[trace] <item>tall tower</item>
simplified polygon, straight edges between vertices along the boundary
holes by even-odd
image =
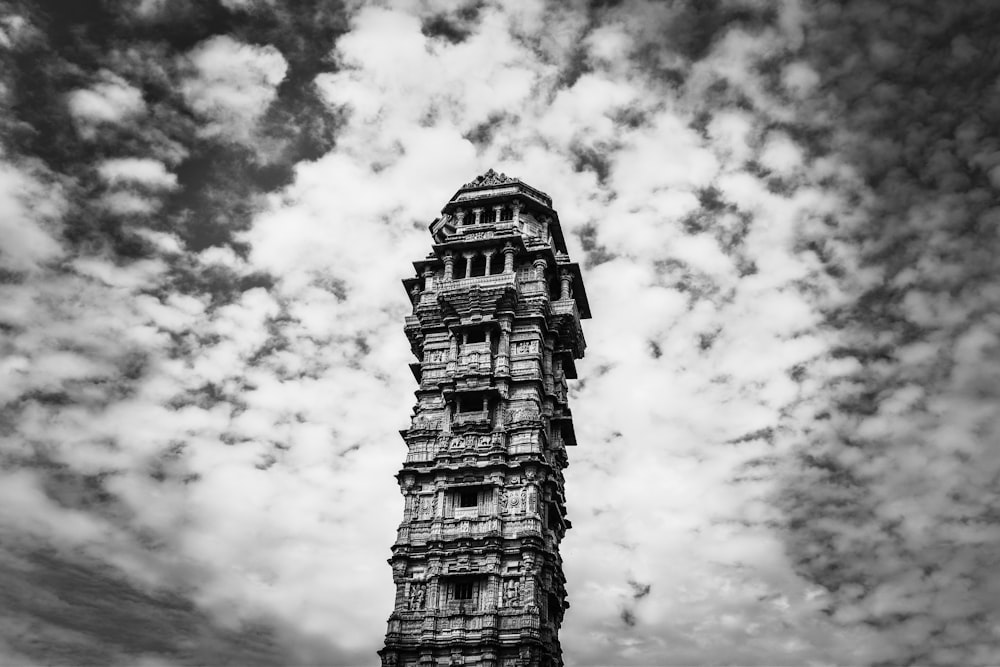
[[[417,276],[403,281],[414,307],[404,327],[417,361],[409,365],[419,385],[410,428],[400,431],[409,451],[397,477],[404,497],[404,512],[390,560],[396,592],[384,648],[379,652],[383,666],[416,667],[471,665],[490,667],[562,666],[558,633],[567,604],[559,544],[570,524],[566,517],[563,470],[567,465],[566,446],[576,445],[565,380],[576,378],[575,359],[583,357],[585,342],[580,321],[591,316],[578,264],[570,262],[559,221],[549,196],[527,184],[491,170],[460,188],[430,227],[434,251],[414,264]]]

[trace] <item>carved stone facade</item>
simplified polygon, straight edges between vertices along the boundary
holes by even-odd
[[[414,264],[417,276],[403,281],[414,308],[404,327],[417,360],[410,366],[419,384],[411,427],[400,432],[409,449],[398,477],[404,500],[404,514],[389,561],[397,591],[381,658],[382,665],[404,667],[471,665],[490,667],[552,667],[563,665],[558,633],[567,604],[559,544],[570,524],[566,516],[563,471],[567,464],[566,447],[576,444],[565,381],[576,378],[575,360],[584,356],[585,342],[580,321],[591,316],[578,264],[570,262],[558,218],[549,196],[519,180],[490,171],[460,188],[430,227],[434,251]]]

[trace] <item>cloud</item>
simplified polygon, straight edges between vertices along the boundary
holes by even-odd
[[[207,39],[196,46],[186,55],[193,72],[181,82],[181,92],[188,106],[206,121],[200,131],[207,136],[221,136],[237,142],[248,142],[252,137],[258,121],[276,97],[276,88],[286,75],[287,63],[278,50],[269,45],[258,46],[242,43],[225,34]]]
[[[75,90],[68,94],[67,101],[70,112],[81,134],[86,138],[93,138],[96,127],[102,124],[117,124],[146,112],[146,107],[141,90],[133,86],[121,77],[107,70],[102,70],[99,74],[99,80],[89,87]]]
[[[62,256],[64,249],[59,239],[60,224],[66,205],[59,182],[52,178],[41,168],[2,162],[0,166],[0,209],[5,212],[0,218],[0,233],[7,239],[0,248],[0,269],[17,272],[38,270],[43,265]]]
[[[121,158],[102,161],[97,168],[100,175],[104,180],[113,185],[122,184],[129,184],[142,185],[154,189],[173,189],[177,187],[177,176],[168,172],[162,162],[147,158]]]

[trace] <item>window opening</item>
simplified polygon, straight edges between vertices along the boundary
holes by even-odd
[[[486,275],[486,256],[478,255],[471,259],[471,277],[477,277]]]
[[[458,506],[461,508],[470,508],[478,506],[478,491],[475,489],[471,489],[467,490],[464,490],[459,493],[459,501]]]
[[[483,403],[481,395],[464,395],[459,398],[458,403],[458,412],[462,413],[479,412],[483,410]]]
[[[460,256],[456,257],[453,263],[453,279],[460,279],[465,277],[466,269],[466,261],[464,257]]]
[[[466,334],[466,344],[478,343],[482,343],[486,341],[486,330],[483,328],[469,329]]]
[[[454,599],[459,600],[470,600],[473,598],[474,588],[474,581],[464,580],[466,581],[456,581],[454,584]]]

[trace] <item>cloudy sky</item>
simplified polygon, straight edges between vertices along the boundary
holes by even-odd
[[[590,344],[571,395],[580,446],[571,451],[566,493],[574,528],[562,545],[571,604],[561,636],[569,665],[906,665],[995,663],[1000,651],[1000,260],[1000,42],[1000,7],[990,2],[671,1],[279,2],[275,0],[13,0],[0,11],[0,663],[12,665],[374,664],[393,602],[388,553],[403,506],[395,482],[414,391],[402,321],[409,307],[400,281],[431,245],[426,226],[460,185],[493,166],[552,195],[573,256],[582,263],[594,316],[584,327]]]

